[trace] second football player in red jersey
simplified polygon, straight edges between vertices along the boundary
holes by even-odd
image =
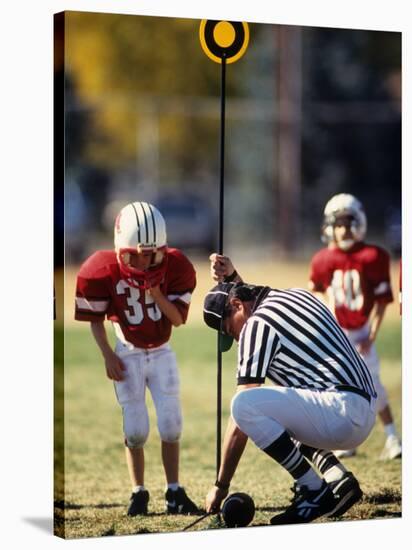
[[[325,207],[322,239],[329,245],[315,254],[312,259],[309,286],[314,293],[327,294],[330,307],[336,316],[339,323],[351,341],[356,347],[370,369],[378,395],[378,412],[386,433],[387,439],[381,455],[383,459],[399,458],[402,452],[399,438],[396,431],[386,391],[381,382],[379,372],[380,367],[375,342],[387,306],[393,299],[390,281],[390,259],[388,254],[383,248],[365,243],[367,220],[361,203],[351,194],[338,194],[329,200]],[[356,453],[355,448],[335,453],[340,457],[351,456]]]
[[[167,482],[166,499],[166,512],[171,513],[193,514],[199,511],[179,483],[179,442],[182,426],[179,386],[179,375],[175,355],[168,342],[173,328],[186,322],[192,293],[196,285],[195,269],[179,249],[168,248],[165,221],[157,208],[147,202],[133,202],[124,207],[116,219],[114,233],[115,250],[97,251],[82,264],[77,279],[75,319],[90,322],[92,333],[104,360],[108,378],[114,381],[117,400],[122,408],[126,458],[133,491],[128,510],[130,516],[147,513],[149,496],[144,484],[144,447],[149,431],[149,421],[145,398],[146,386],[150,391],[155,406],[161,443],[162,458]],[[105,319],[112,321],[117,341],[114,350],[109,343],[104,324]]]

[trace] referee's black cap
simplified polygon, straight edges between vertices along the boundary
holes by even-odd
[[[235,283],[220,283],[209,291],[205,298],[203,312],[204,320],[207,325],[215,330],[219,331],[219,347],[222,352],[228,351],[231,347],[233,342],[233,337],[224,333],[223,328],[223,322],[225,318],[225,311],[228,304],[228,298],[230,290],[235,286]]]

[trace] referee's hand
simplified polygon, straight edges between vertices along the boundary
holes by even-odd
[[[208,493],[206,497],[206,502],[205,509],[206,507],[206,512],[211,513],[219,513],[220,509],[221,502],[224,500],[228,493],[228,489],[220,489],[214,485]]]
[[[210,270],[211,276],[213,280],[219,283],[223,282],[225,278],[233,274],[235,269],[229,257],[215,253],[214,253],[209,256],[210,264]]]

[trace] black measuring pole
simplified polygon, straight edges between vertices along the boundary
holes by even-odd
[[[219,197],[219,233],[218,252],[221,256],[223,252],[224,216],[224,168],[225,146],[225,119],[226,77],[226,57],[224,53],[221,62],[221,109],[220,132],[220,174]],[[217,340],[217,431],[216,454],[216,476],[218,476],[221,462],[221,451],[222,397],[222,352],[219,343],[220,335],[218,331]]]

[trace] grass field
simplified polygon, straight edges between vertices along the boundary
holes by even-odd
[[[63,324],[56,324],[55,369],[56,391],[55,397],[56,423],[55,430],[56,464],[55,475],[56,499],[55,518],[56,534],[70,538],[180,531],[194,519],[182,516],[168,516],[164,514],[164,477],[160,455],[160,446],[152,402],[148,395],[151,430],[146,447],[146,485],[151,495],[149,515],[145,517],[129,518],[125,515],[130,490],[123,449],[121,412],[115,398],[111,382],[106,378],[103,364],[86,325],[66,322],[63,353]],[[181,446],[181,482],[195,501],[203,507],[205,495],[215,479],[216,419],[216,371],[215,334],[200,323],[198,305],[195,301],[189,324],[173,332],[172,345],[177,354],[180,368],[184,428]],[[378,459],[384,440],[382,425],[378,423],[356,457],[347,460],[347,465],[358,476],[365,494],[364,500],[338,521],[397,517],[401,515],[401,461],[383,462]],[[257,509],[252,525],[266,525],[272,515],[284,507],[290,499],[291,477],[249,442],[232,484],[231,491],[244,491],[253,496]],[[382,362],[382,378],[389,393],[398,428],[401,422],[401,333],[399,317],[394,305],[381,331],[378,344]],[[235,349],[224,355],[223,384],[223,431],[225,427],[231,397],[235,389]],[[195,525],[194,530],[213,529],[219,527],[216,519],[207,519]],[[71,300],[72,280],[66,287],[68,308]],[[203,277],[199,288],[210,286],[208,279]]]

